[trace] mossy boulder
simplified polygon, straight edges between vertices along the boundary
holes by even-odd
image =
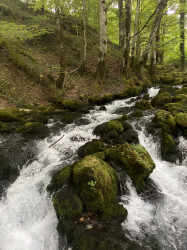
[[[42,123],[36,122],[29,122],[25,123],[23,127],[19,129],[19,132],[21,132],[23,136],[28,137],[35,137],[44,138],[48,136],[49,134],[49,130],[47,126]]]
[[[164,93],[159,93],[153,98],[151,102],[152,106],[157,107],[159,108],[164,107],[165,104],[170,103],[172,102],[172,98],[170,94],[167,92],[162,92]]]
[[[87,155],[92,154],[98,152],[102,152],[105,148],[105,146],[103,142],[99,140],[95,139],[91,140],[93,141],[88,142],[82,146],[78,149],[77,153],[79,157],[85,157]]]
[[[117,194],[117,187],[118,181],[117,174],[114,169],[105,162],[93,155],[89,155],[84,158],[80,161],[74,164],[73,173],[73,179],[76,187],[80,194],[82,200],[87,210],[93,212],[97,212],[103,216],[105,212],[105,208],[111,204],[114,200]]]
[[[89,97],[89,102],[94,103],[92,104],[103,105],[107,103],[110,102],[114,99],[114,96],[113,95],[109,93],[106,93],[101,96],[95,96]]]
[[[50,184],[47,186],[47,190],[51,192],[53,191],[57,191],[62,188],[63,185],[67,183],[70,179],[73,173],[73,167],[72,165],[68,165],[66,166],[61,170],[60,170],[53,174]]]
[[[84,107],[84,103],[80,101],[71,99],[67,99],[65,100],[64,101],[63,99],[62,104],[65,109],[76,110],[80,109]]]
[[[30,115],[28,115],[23,119],[27,122],[40,122],[46,124],[48,123],[48,119],[49,117],[43,114],[37,112]]]
[[[144,99],[140,100],[142,101],[138,101],[135,103],[135,107],[139,109],[151,109],[152,108],[150,102]]]
[[[184,104],[180,102],[176,102],[174,103],[169,103],[164,106],[165,109],[169,111],[173,116],[174,114],[174,116],[180,112],[183,112],[185,108]]]
[[[170,130],[175,133],[176,131],[176,124],[175,119],[168,111],[162,110],[160,110],[156,112],[154,118],[153,117],[153,122],[158,124],[158,126],[162,128],[162,129],[166,131],[164,132],[169,132]]]
[[[0,122],[0,133],[1,133],[5,134],[10,133],[15,130],[14,125],[10,123]]]
[[[66,187],[61,190],[55,193],[53,197],[53,203],[57,216],[59,219],[60,220],[66,219],[73,220],[81,216],[83,209],[82,203],[80,198],[76,192],[71,188],[70,187]]]
[[[187,95],[187,87],[183,87],[183,88],[178,89],[175,94],[176,95],[180,94],[184,94]]]
[[[162,86],[161,87],[159,91],[159,93],[168,92],[171,96],[175,95],[176,90],[177,89],[170,85],[164,85]]]
[[[175,120],[178,126],[184,129],[187,128],[187,113],[179,113],[175,116]]]
[[[175,102],[179,102],[185,100],[186,99],[187,101],[187,94],[177,94],[176,96],[175,94],[174,100]]]
[[[160,75],[160,80],[165,84],[172,84],[173,83],[175,79],[171,74],[167,73],[166,74]]]
[[[161,155],[163,159],[167,161],[176,162],[177,158],[178,158],[177,156],[178,152],[177,151],[177,147],[174,139],[173,136],[167,133],[163,132],[161,136]]]
[[[137,191],[140,192],[145,188],[145,181],[144,183],[145,178],[149,177],[149,176],[155,167],[155,163],[153,161],[151,157],[144,147],[138,144],[132,145],[126,143],[118,147],[105,150],[106,156],[108,159],[112,160],[118,164],[120,164],[122,168],[126,171],[131,178],[135,186]]]
[[[12,122],[19,121],[21,116],[21,112],[17,109],[13,108],[8,108],[4,109],[0,109],[0,121],[5,122]]]
[[[77,112],[68,112],[70,113],[65,113],[63,114],[61,119],[63,123],[67,124],[71,123],[75,120],[81,116],[81,114]]]
[[[124,97],[132,97],[136,96],[140,94],[142,89],[140,87],[136,86],[133,86],[126,88],[123,92]]]
[[[143,115],[143,113],[142,112],[138,110],[139,111],[134,111],[132,114],[133,117],[142,117]]]
[[[119,122],[121,121],[116,120],[112,120],[108,122],[106,127],[105,130],[107,132],[113,130],[114,130],[119,133],[122,133],[123,131],[123,127],[121,123]]]

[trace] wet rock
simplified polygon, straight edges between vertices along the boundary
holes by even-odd
[[[77,126],[86,125],[90,124],[92,122],[88,119],[84,118],[78,118],[80,119],[76,119],[75,122],[75,123]]]
[[[78,110],[84,107],[84,103],[80,101],[71,99],[67,99],[65,100],[64,101],[63,99],[62,104],[65,109],[69,109],[75,111],[73,110]]]
[[[89,102],[94,103],[92,104],[103,105],[107,103],[110,102],[114,99],[114,96],[113,95],[109,93],[105,93],[104,95],[100,96],[95,96],[89,97]]]
[[[0,180],[8,180],[9,182],[13,182],[16,178],[19,172],[18,169],[13,166],[12,165],[9,159],[7,159],[4,155],[0,154]]]
[[[175,116],[175,120],[178,126],[183,129],[187,128],[187,113],[179,113]]]
[[[151,109],[152,108],[150,102],[146,100],[142,99],[143,100],[138,101],[135,103],[135,107],[139,109]]]
[[[175,89],[172,85],[165,85],[161,86],[161,87],[159,91],[159,93],[167,92],[172,96],[174,96],[176,91],[176,87]]]
[[[0,121],[5,122],[12,122],[19,121],[22,115],[20,111],[18,109],[12,108],[8,108],[4,109],[0,109]]]
[[[82,115],[80,113],[74,112],[68,112],[70,113],[65,113],[62,117],[61,119],[63,123],[67,124],[71,123],[76,119],[77,119]]]
[[[187,95],[187,87],[183,87],[183,88],[178,89],[175,94],[176,95],[180,94],[184,94]]]
[[[29,122],[25,123],[23,127],[18,131],[21,132],[23,136],[27,137],[31,137],[33,138],[37,137],[40,138],[44,138],[48,136],[49,136],[49,130],[47,126],[42,123],[36,122]]]
[[[105,106],[102,106],[98,109],[101,111],[106,111],[107,110]]]
[[[131,129],[129,129],[124,132],[122,138],[123,136],[124,142],[133,143],[139,143],[138,134],[132,127]]]
[[[171,136],[173,135],[168,134],[164,132],[163,132],[161,136],[161,155],[163,159],[164,160],[172,162],[176,162],[177,161],[179,157],[178,154],[180,152],[178,152],[176,143],[173,137]]]
[[[142,117],[143,115],[144,114],[140,111],[134,111],[131,115],[134,117]]]
[[[92,141],[88,142],[82,146],[78,149],[77,153],[79,157],[85,157],[87,155],[92,154],[98,152],[102,152],[105,148],[105,146],[103,142],[99,140],[93,139]]]

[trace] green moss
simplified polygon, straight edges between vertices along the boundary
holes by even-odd
[[[161,87],[159,91],[159,93],[167,92],[171,95],[173,96],[175,94],[176,90],[173,86],[169,85],[165,85],[161,86]]]
[[[10,133],[14,130],[14,126],[11,124],[3,122],[0,122],[0,133],[6,133],[4,134],[9,133]]]
[[[115,132],[122,133],[123,131],[123,127],[121,123],[119,121],[115,120],[110,120],[112,121],[109,121],[106,127],[105,131],[107,132],[113,130],[117,131]]]
[[[85,157],[87,155],[92,154],[97,152],[101,152],[103,151],[105,147],[103,142],[99,140],[93,139],[95,140],[93,140],[90,142],[88,142],[82,146],[78,149],[77,153],[79,157]]]
[[[4,109],[0,109],[0,121],[6,122],[10,122],[19,121],[21,116],[21,112],[17,109],[13,108],[8,108]]]
[[[66,187],[54,194],[53,199],[53,204],[58,217],[59,217],[61,221],[64,218],[66,218],[70,220],[73,220],[80,216],[81,216],[83,208],[82,203],[79,197],[75,192],[75,191],[68,187]]]
[[[65,99],[67,100],[63,100],[62,103],[63,107],[67,109],[73,110],[77,110],[83,108],[84,105],[83,102],[77,100],[69,99]]]
[[[53,175],[50,183],[47,188],[48,192],[49,190],[50,192],[59,190],[65,183],[67,183],[71,176],[72,176],[73,172],[73,167],[72,165],[68,165],[66,166],[62,169],[63,170],[58,171],[54,174]]]
[[[137,191],[140,192],[144,189],[145,185],[144,180],[147,176],[148,177],[155,167],[155,165],[152,159],[149,154],[144,147],[138,144],[132,145],[126,143],[118,147],[105,150],[106,156],[110,159],[121,165],[131,178],[135,186]]]
[[[26,123],[25,123],[23,127],[20,130],[19,128],[19,132],[21,132],[24,136],[29,137],[34,137],[36,136],[40,138],[44,138],[49,135],[49,131],[48,127],[43,124],[44,123],[34,122],[28,122]]]
[[[174,139],[171,135],[164,132],[163,134],[162,132],[161,143],[161,155],[164,160],[170,160],[170,158],[172,154],[176,154],[176,144]]]
[[[160,75],[160,77],[161,81],[165,84],[169,84],[173,83],[175,79],[171,74],[167,73],[163,75]]]
[[[187,87],[183,87],[183,88],[178,89],[175,94],[178,95],[179,94],[183,94],[187,95]]]
[[[80,193],[80,195],[85,205],[87,210],[94,212],[103,212],[105,207],[112,202],[117,194],[117,175],[114,169],[112,168],[105,162],[93,155],[89,155],[84,158],[80,161],[74,164],[73,173],[73,179],[76,186]],[[93,181],[97,184],[92,188],[88,185],[89,181]]]
[[[162,108],[160,107],[164,107],[165,104],[170,103],[172,102],[172,98],[171,95],[167,92],[162,92],[164,93],[160,93],[155,96],[151,102],[152,106]]]
[[[176,132],[176,123],[174,118],[168,111],[162,110],[158,110],[160,111],[157,111],[153,119],[153,122],[157,123],[164,131],[169,133],[170,130],[174,132]]]
[[[177,124],[178,125],[182,128],[187,128],[187,113],[179,113],[175,116],[175,120]]]
[[[169,111],[171,114],[175,116],[176,114],[182,111],[183,111],[183,104],[181,103],[175,102],[177,103],[169,103],[165,105],[165,109]]]
[[[113,95],[109,93],[105,93],[104,95],[100,96],[96,95],[98,96],[90,96],[88,99],[90,100],[88,101],[94,104],[103,105],[113,100],[114,98],[114,96]]]
[[[123,205],[112,203],[110,204],[108,204],[104,209],[102,213],[101,211],[101,219],[104,221],[108,221],[112,219],[113,220],[117,219],[117,220],[122,222],[127,216],[127,211],[123,206]]]
[[[140,111],[134,111],[132,114],[133,117],[142,117],[143,115],[144,114]]]
[[[151,109],[152,108],[150,102],[146,100],[142,99],[141,101],[137,101],[135,104],[135,107],[141,109]]]
[[[175,102],[179,102],[184,100],[187,99],[187,94],[177,94],[177,96],[176,94],[174,98]]]

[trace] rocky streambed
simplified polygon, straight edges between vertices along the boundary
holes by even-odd
[[[27,130],[22,123],[19,130],[25,138],[20,135],[8,135],[1,138],[2,165],[1,170],[0,232],[0,249],[66,249],[70,247],[77,249],[186,249],[187,245],[186,236],[187,225],[186,188],[186,130],[187,126],[186,107],[186,87],[176,88],[172,86],[165,85],[160,88],[150,88],[147,93],[132,97],[118,96],[118,100],[114,100],[103,106],[96,106],[90,109],[84,110],[84,114],[76,113],[57,115],[48,120],[45,139],[31,138],[35,130]],[[36,122],[34,117],[29,126]],[[60,138],[63,138],[52,146],[50,146]],[[100,104],[107,102],[102,100]]]

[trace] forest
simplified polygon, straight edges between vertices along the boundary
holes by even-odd
[[[187,73],[186,69],[187,37],[186,0],[14,0],[0,0],[0,250],[162,250],[187,250],[187,189]]]

